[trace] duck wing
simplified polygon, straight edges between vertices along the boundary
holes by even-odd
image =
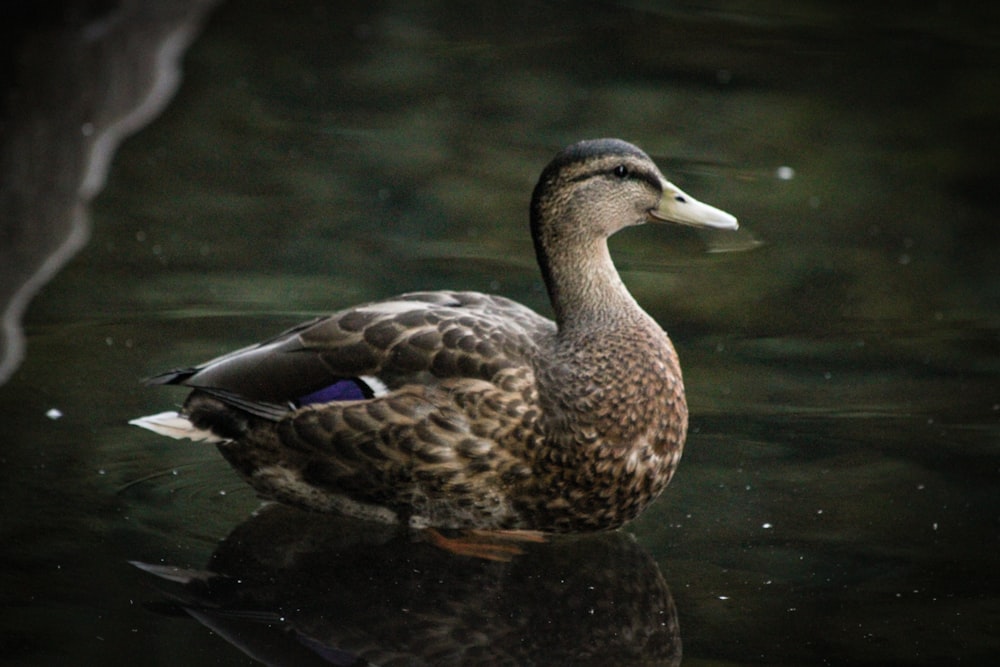
[[[530,365],[530,358],[537,353],[540,342],[556,334],[554,322],[507,298],[474,292],[436,291],[410,293],[384,300],[371,302],[297,325],[268,340],[235,351],[193,367],[172,370],[146,380],[150,384],[177,384],[206,390],[226,402],[244,408],[271,403],[286,411],[288,403],[353,378],[364,378],[369,391],[353,398],[370,397],[373,384],[389,389],[412,383],[430,383],[446,378],[463,377],[490,380],[502,369]]]

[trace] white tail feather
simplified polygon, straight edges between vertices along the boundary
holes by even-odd
[[[227,440],[211,432],[195,427],[188,419],[173,411],[168,411],[134,419],[127,423],[141,427],[161,435],[177,439],[187,438],[197,442],[202,441],[213,443],[219,443]]]

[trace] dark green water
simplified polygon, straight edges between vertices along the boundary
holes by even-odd
[[[90,241],[37,295],[25,315],[26,357],[0,391],[4,438],[0,459],[0,661],[12,664],[253,664],[232,642],[164,602],[164,594],[128,560],[204,569],[217,543],[246,521],[259,503],[211,447],[160,439],[125,424],[131,417],[171,408],[183,394],[139,387],[141,377],[253,342],[311,315],[411,289],[464,288],[501,293],[548,312],[527,232],[527,201],[538,172],[560,147],[581,138],[616,135],[644,147],[678,186],[740,217],[741,232],[708,236],[673,227],[630,230],[612,240],[612,253],[635,298],[672,334],[685,371],[693,427],[678,475],[661,499],[628,529],[637,542],[584,544],[538,555],[541,569],[452,570],[455,587],[420,596],[434,584],[389,553],[383,570],[365,566],[372,593],[327,582],[335,613],[301,600],[302,581],[271,587],[257,601],[282,615],[313,640],[355,623],[361,633],[417,599],[426,617],[476,607],[483,629],[522,615],[535,623],[486,640],[478,656],[532,642],[583,643],[598,630],[569,602],[558,623],[545,615],[565,570],[626,596],[646,580],[673,599],[685,665],[991,664],[1000,650],[1000,290],[996,142],[1000,120],[1000,14],[950,3],[610,3],[286,3],[261,0],[218,6],[183,59],[184,82],[166,109],[115,153],[105,187],[90,205]],[[554,664],[559,654],[524,651],[509,664]],[[369,561],[341,544],[331,570]],[[433,632],[404,620],[393,630],[412,639]],[[649,651],[646,664],[675,664],[675,651]]]

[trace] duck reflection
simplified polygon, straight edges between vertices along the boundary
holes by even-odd
[[[451,555],[392,527],[271,505],[237,528],[217,548],[204,572],[136,563],[155,576],[174,608],[182,609],[250,656],[266,664],[387,665],[523,665],[527,664],[680,665],[681,648],[676,611],[668,587],[653,560],[628,533],[617,532],[575,537],[559,537],[545,543],[524,545],[524,554],[505,563]]]

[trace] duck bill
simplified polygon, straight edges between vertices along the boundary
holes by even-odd
[[[663,194],[658,206],[649,211],[650,218],[655,221],[674,223],[697,227],[728,230],[738,230],[738,220],[732,215],[710,205],[701,202],[688,195],[667,180],[661,182]]]

